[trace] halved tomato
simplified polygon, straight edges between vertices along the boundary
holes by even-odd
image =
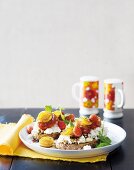
[[[82,136],[82,131],[80,127],[81,126],[75,126],[73,129],[73,133],[75,137],[79,137]]]
[[[48,123],[47,121],[47,127],[50,128],[55,125],[55,124],[57,120],[57,118],[55,114],[54,115],[53,113],[52,118]]]
[[[57,118],[55,114],[52,114],[52,118],[49,122],[43,123],[45,122],[38,122],[38,125],[40,129],[45,130],[48,128],[50,128],[55,125],[55,124],[57,120]]]
[[[62,130],[64,130],[66,127],[66,125],[64,121],[59,120],[58,123],[59,128]]]
[[[90,129],[91,131],[90,126],[83,126],[81,127],[82,133],[82,134],[86,134],[90,133]]]
[[[47,124],[43,122],[38,122],[38,127],[42,130],[46,130],[47,128]]]
[[[69,114],[65,116],[65,119],[69,121],[72,121],[73,122],[75,118],[74,114]]]
[[[32,129],[33,131],[33,126],[29,125],[29,127],[28,125],[26,129],[28,134],[31,134]]]
[[[95,114],[91,114],[93,115],[90,115],[89,119],[92,123],[90,126],[91,129],[93,129],[97,127],[100,127],[101,125],[101,118]]]

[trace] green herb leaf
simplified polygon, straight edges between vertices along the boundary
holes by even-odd
[[[45,107],[45,111],[52,112],[52,106],[50,105],[46,105]]]
[[[98,137],[100,141],[98,145],[95,147],[99,148],[97,147],[102,147],[107,146],[111,144],[111,139],[105,135],[102,133],[104,133],[104,129],[102,127],[102,131],[99,133]]]
[[[65,120],[65,115],[62,114],[62,112],[61,112],[61,116],[62,120]]]
[[[97,148],[104,147],[104,146],[108,146],[110,144],[104,143],[99,143],[97,146]]]
[[[69,121],[64,119],[65,120],[63,120],[66,125],[70,124],[69,123]]]
[[[99,136],[101,142],[104,143],[111,144],[111,139],[106,136]]]
[[[69,122],[70,126],[70,127],[74,127],[74,125],[72,121]]]

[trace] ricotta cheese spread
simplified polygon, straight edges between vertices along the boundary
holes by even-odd
[[[72,140],[71,142],[70,136],[64,135],[60,135],[57,141],[55,142],[58,143],[65,143],[72,144]]]
[[[61,131],[61,130],[56,123],[53,127],[49,128],[48,128],[43,132],[46,134],[50,134],[58,132],[59,134]]]
[[[83,150],[91,149],[91,146],[89,145],[87,145],[83,147]]]

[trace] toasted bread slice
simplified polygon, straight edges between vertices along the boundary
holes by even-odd
[[[81,143],[77,144],[79,143],[70,144],[61,142],[62,143],[56,143],[56,148],[64,150],[78,150],[83,149],[84,146],[89,145],[92,147],[90,148],[94,148],[98,142],[98,140],[94,139],[93,140],[89,142]]]

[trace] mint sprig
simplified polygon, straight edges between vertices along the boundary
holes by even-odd
[[[104,135],[103,131],[104,133],[104,129],[103,128],[105,127],[103,127],[101,133],[100,131],[98,137],[100,141],[98,145],[96,146],[97,148],[106,146],[111,145],[111,139],[105,135]]]

